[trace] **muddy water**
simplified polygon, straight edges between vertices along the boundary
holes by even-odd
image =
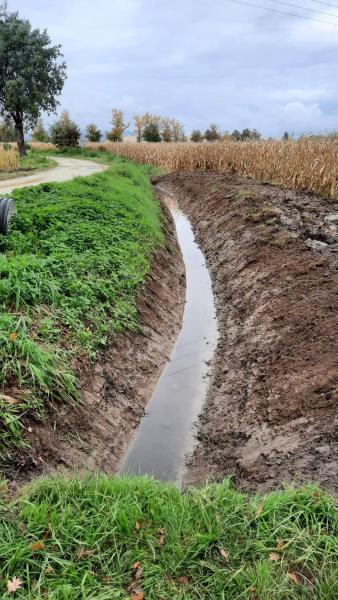
[[[208,384],[209,365],[217,343],[217,326],[211,282],[202,252],[197,245],[188,219],[180,210],[174,199],[166,194],[164,198],[170,209],[176,225],[177,235],[186,267],[186,302],[181,330],[168,362],[164,369],[149,403],[139,428],[121,466],[120,473],[126,472],[139,475],[150,474],[161,480],[171,480],[181,483],[186,454],[190,452],[194,445],[194,424],[205,400]]]

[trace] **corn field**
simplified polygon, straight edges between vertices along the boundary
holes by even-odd
[[[16,147],[10,144],[0,144],[0,172],[7,172],[14,171],[19,169],[19,155],[17,151]]]
[[[32,149],[34,149],[44,151],[52,150],[56,149],[56,146],[55,145],[51,143],[41,142],[30,142],[30,145]]]
[[[240,142],[228,141],[220,143],[123,143],[88,144],[91,148],[104,149],[142,164],[148,163],[165,168],[168,172],[177,171],[211,171],[223,173],[228,173],[270,182],[291,189],[301,189],[306,190],[329,197],[338,198],[338,143],[335,139],[323,138],[305,138],[295,141],[277,141],[273,140]]]

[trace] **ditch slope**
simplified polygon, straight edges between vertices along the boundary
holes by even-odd
[[[337,426],[336,409],[338,394],[338,202],[306,194],[292,192],[238,177],[209,173],[184,173],[167,175],[160,182],[179,198],[180,206],[192,222],[196,239],[203,251],[212,277],[220,334],[208,398],[197,427],[198,445],[189,461],[185,480],[186,484],[197,484],[211,478],[221,479],[230,474],[235,474],[236,483],[247,489],[267,490],[278,486],[283,481],[317,481],[325,488],[337,493]]]
[[[179,331],[184,307],[185,273],[173,223],[167,208],[160,211],[153,196],[147,169],[110,156],[107,160],[110,169],[98,177],[79,179],[67,184],[48,184],[36,189],[30,187],[16,195],[19,218],[9,237],[3,240],[1,339],[5,346],[3,352],[9,359],[3,369],[3,386],[1,392],[0,438],[8,443],[2,450],[5,457],[4,475],[12,482],[12,488],[40,475],[66,469],[100,469],[107,473],[115,473],[134,429],[138,424]],[[107,168],[88,161],[62,157],[57,159],[63,172],[57,168],[48,174],[51,180],[78,175]],[[69,367],[68,381],[75,381],[80,403],[64,388],[62,376]],[[33,299],[28,294],[30,281],[35,282],[40,272],[42,268],[41,284]],[[12,298],[20,283],[26,284],[17,298],[16,310]],[[18,271],[23,252],[26,259],[25,270]],[[15,275],[16,288],[6,283],[9,277]],[[44,180],[46,173],[35,177],[36,185]],[[44,291],[43,280],[54,284]],[[48,360],[56,367],[47,373]],[[58,255],[60,237],[63,245]]]

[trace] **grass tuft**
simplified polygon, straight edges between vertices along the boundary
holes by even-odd
[[[15,503],[3,507],[0,522],[0,587],[5,592],[7,580],[19,577],[24,584],[15,597],[25,599],[88,599],[133,598],[133,594],[143,594],[146,600],[170,599],[277,600],[315,599],[334,600],[337,596],[337,543],[338,523],[336,507],[332,498],[314,486],[298,489],[288,488],[265,497],[250,497],[233,489],[229,481],[182,493],[173,486],[145,478],[111,478],[103,476],[93,476],[82,480],[71,477],[38,481],[26,488]]]

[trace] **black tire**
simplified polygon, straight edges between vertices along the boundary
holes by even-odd
[[[16,206],[14,200],[10,198],[0,198],[0,234],[7,235],[10,227],[10,222],[12,218],[16,213]]]

